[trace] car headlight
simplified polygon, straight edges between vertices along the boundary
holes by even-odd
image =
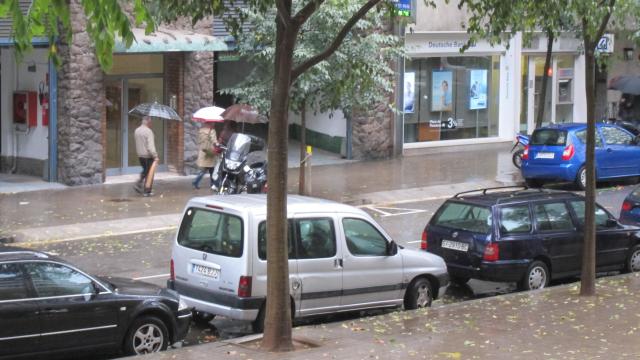
[[[227,159],[225,161],[225,166],[230,170],[235,170],[240,166],[241,162]]]
[[[181,298],[180,297],[179,302],[178,311],[182,311],[188,309],[189,307],[185,301]]]

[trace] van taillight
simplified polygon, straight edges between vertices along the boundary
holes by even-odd
[[[622,210],[625,211],[630,211],[632,208],[633,207],[631,203],[627,201],[624,201],[622,205]]]
[[[427,232],[425,229],[422,234],[421,241],[421,243],[420,248],[423,250],[427,250],[428,246],[427,239]]]
[[[498,244],[496,243],[489,243],[485,248],[485,250],[483,256],[483,260],[488,261],[495,261],[499,260],[499,251]]]
[[[238,290],[238,296],[241,297],[251,297],[252,277],[250,276],[241,276],[239,281]]]
[[[521,160],[528,160],[529,158],[529,147],[527,144],[524,148],[524,150],[521,158],[523,159]]]
[[[170,261],[170,280],[175,280],[175,277],[174,262],[172,258]]]

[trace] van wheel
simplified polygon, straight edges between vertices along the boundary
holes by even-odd
[[[548,284],[550,279],[548,267],[544,262],[535,260],[531,263],[528,268],[524,276],[518,284],[518,288],[521,290],[533,290],[545,288]]]
[[[169,339],[167,327],[161,320],[154,316],[143,316],[133,321],[126,335],[124,347],[124,352],[129,355],[140,355],[164,351],[168,347]]]
[[[215,315],[210,313],[193,310],[192,313],[192,318],[195,323],[201,325],[206,325],[215,318]]]
[[[407,310],[414,310],[419,308],[430,307],[433,300],[433,294],[430,282],[425,278],[419,278],[414,282],[407,291],[405,296],[404,303],[404,308]]]
[[[586,169],[583,165],[577,173],[575,182],[579,190],[585,191],[586,187]]]
[[[450,281],[458,285],[463,285],[467,283],[471,279],[467,277],[451,276],[450,277]]]
[[[640,245],[636,245],[636,246],[632,248],[630,252],[626,263],[625,270],[627,272],[635,272],[640,271]]]
[[[264,333],[264,328],[266,312],[266,301],[262,306],[260,310],[256,319],[252,323],[252,331],[255,333]],[[291,318],[292,326],[295,316],[295,305],[293,300],[289,300],[291,301]]]

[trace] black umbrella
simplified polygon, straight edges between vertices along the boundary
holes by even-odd
[[[143,117],[145,116],[156,117],[169,120],[175,120],[180,121],[182,120],[179,116],[174,109],[166,105],[160,104],[155,102],[153,103],[142,103],[136,106],[128,112],[129,114],[136,115]]]
[[[635,95],[640,95],[640,76],[632,75],[624,75],[622,76],[618,76],[611,79],[608,86],[608,89],[617,90],[623,93]]]

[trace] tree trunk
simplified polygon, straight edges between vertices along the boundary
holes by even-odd
[[[587,135],[586,158],[586,181],[584,237],[581,278],[581,284],[580,295],[585,296],[590,296],[595,295],[595,256],[596,242],[595,219],[595,192],[596,188],[595,173],[595,125],[594,110],[595,106],[594,102],[595,82],[595,54],[594,54],[596,43],[587,36],[584,37],[585,55],[585,71],[587,110]]]
[[[547,86],[549,77],[548,73],[551,66],[551,62],[553,50],[554,35],[553,31],[547,30],[547,50],[545,60],[544,71],[543,75],[540,95],[538,105],[538,112],[536,117],[535,128],[541,128],[544,116],[546,99],[547,91]]]
[[[287,152],[288,130],[288,103],[296,33],[289,24],[283,24],[282,19],[277,19],[275,73],[268,134],[269,139],[268,148],[268,178],[269,190],[267,196],[267,295],[264,334],[261,347],[268,351],[289,351],[293,349],[292,338],[292,322],[290,308],[287,227]],[[287,2],[290,11],[292,2]]]
[[[301,195],[305,195],[305,183],[306,167],[303,161],[306,156],[306,100],[302,100],[301,124],[300,147],[300,157],[299,180],[299,188],[298,193]]]

